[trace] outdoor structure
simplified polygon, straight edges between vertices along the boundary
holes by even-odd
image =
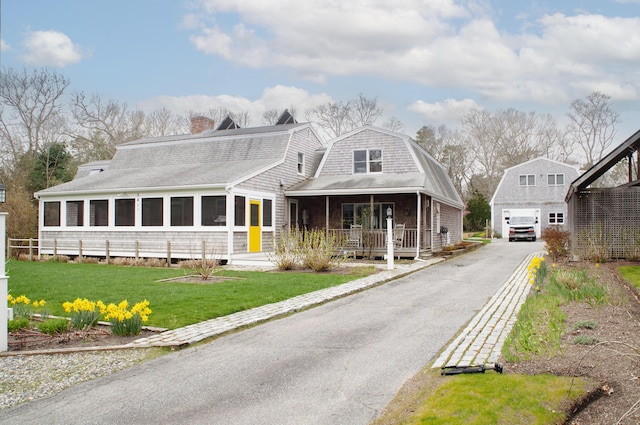
[[[566,198],[570,214],[574,217],[570,226],[573,252],[580,257],[597,260],[619,258],[634,260],[640,259],[640,170],[638,150],[640,146],[640,130],[639,130],[571,183]],[[596,187],[599,179],[618,164],[626,160],[627,183],[615,187],[605,188]]]
[[[324,228],[339,235],[350,243],[347,248],[356,254],[382,256],[386,253],[385,240],[387,210],[392,215],[394,230],[395,255],[415,258],[441,251],[444,246],[460,241],[462,237],[462,223],[464,204],[443,167],[410,137],[372,126],[365,126],[343,135],[330,142],[313,177],[289,188],[285,191],[290,207],[290,215],[298,218],[297,226]]]
[[[504,238],[508,238],[510,217],[534,214],[538,221],[535,234],[539,238],[546,227],[555,226],[562,230],[568,230],[571,218],[567,211],[567,206],[564,200],[569,183],[579,176],[578,168],[573,166],[542,157],[540,157],[506,169],[490,201],[491,211],[491,228],[494,234]]]
[[[346,252],[364,255],[384,255],[386,251],[386,210],[392,214],[394,226],[394,245],[398,253],[412,258],[437,250],[462,238],[462,211],[464,206],[443,168],[409,137],[371,127],[365,127],[334,140],[327,148],[309,123],[297,123],[286,110],[274,126],[241,129],[227,118],[216,129],[211,129],[212,123],[201,117],[192,122],[192,134],[144,139],[119,145],[112,160],[93,162],[81,167],[72,181],[35,193],[40,203],[39,232],[39,253],[76,256],[182,258],[211,257],[231,262],[236,255],[273,251],[274,241],[284,232],[318,228],[333,232]]]

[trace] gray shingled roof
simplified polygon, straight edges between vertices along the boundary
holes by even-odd
[[[283,161],[290,138],[291,131],[308,124],[288,124],[276,126],[214,131],[205,132],[198,135],[188,135],[143,139],[118,146],[117,152],[105,171],[84,177],[38,192],[38,195],[65,194],[101,191],[110,192],[116,191],[197,186],[224,186]]]
[[[398,138],[412,150],[419,163],[419,167],[424,170],[424,174],[420,173],[374,174],[361,174],[321,177],[310,179],[293,186],[285,191],[286,196],[356,195],[361,194],[400,193],[424,193],[453,206],[463,208],[464,204],[447,174],[446,169],[408,136],[396,134],[392,135]],[[367,126],[357,131],[369,129],[385,133],[391,133],[385,130]]]

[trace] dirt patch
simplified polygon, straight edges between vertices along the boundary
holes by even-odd
[[[21,330],[18,332],[9,332],[8,337],[8,351],[12,352],[17,351],[48,350],[71,349],[83,349],[89,347],[99,347],[124,345],[135,340],[157,334],[157,332],[151,330],[143,329],[139,335],[131,336],[120,336],[112,334],[108,326],[99,326],[82,332],[74,330],[54,335],[50,335],[44,334],[36,330]]]
[[[561,353],[551,358],[541,356],[528,361],[514,363],[502,362],[505,373],[532,374],[546,374],[587,377],[593,384],[590,393],[577,405],[567,407],[567,412],[571,415],[567,423],[573,425],[600,424],[640,424],[640,304],[638,292],[623,281],[615,270],[621,263],[611,263],[598,268],[599,281],[608,285],[612,299],[611,304],[600,308],[578,303],[571,303],[563,307],[566,317],[566,331],[561,340]],[[372,423],[378,425],[400,424],[405,422],[438,386],[442,379],[438,371],[426,368],[406,383],[398,394],[386,408],[382,416]],[[574,324],[596,323],[595,329],[581,327],[574,331]],[[593,341],[594,345],[582,345],[575,342],[578,341]]]
[[[202,285],[210,284],[221,283],[233,280],[244,280],[244,278],[233,277],[219,276],[210,276],[204,277],[197,275],[188,275],[184,276],[160,280],[160,282],[176,282],[181,283],[204,284]]]

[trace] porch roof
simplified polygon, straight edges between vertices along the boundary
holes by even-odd
[[[464,206],[459,200],[446,195],[440,189],[434,182],[421,173],[410,173],[406,174],[377,174],[342,176],[332,176],[315,178],[304,181],[285,190],[285,195],[289,197],[304,196],[356,195],[361,194],[395,194],[422,193],[453,206],[463,208]]]

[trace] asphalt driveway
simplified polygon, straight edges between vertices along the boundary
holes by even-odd
[[[277,320],[219,338],[209,343],[176,352],[119,373],[78,385],[56,395],[5,410],[0,415],[0,424],[31,423],[66,424],[287,424],[367,424],[378,415],[406,380],[432,361],[447,343],[474,315],[506,280],[528,254],[542,249],[543,243],[497,241],[469,254],[446,261],[389,283]]]

